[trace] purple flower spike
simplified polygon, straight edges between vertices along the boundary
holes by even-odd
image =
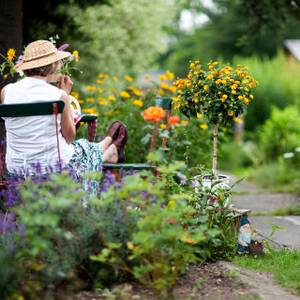
[[[62,45],[58,48],[58,51],[63,51],[69,47],[70,45],[66,43]]]

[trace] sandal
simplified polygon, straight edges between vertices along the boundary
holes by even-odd
[[[107,136],[110,136],[114,141],[118,136],[119,130],[121,126],[124,126],[123,123],[117,120],[117,121],[112,122],[108,130]]]
[[[112,143],[116,146],[118,153],[118,159],[117,163],[123,163],[125,160],[125,153],[124,149],[127,141],[128,139],[128,134],[127,129],[125,125],[121,125],[118,132],[118,136],[117,139]]]

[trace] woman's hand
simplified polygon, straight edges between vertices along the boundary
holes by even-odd
[[[68,94],[70,94],[70,93],[72,89],[73,83],[69,76],[65,75],[62,75],[59,82],[58,87],[63,90]]]

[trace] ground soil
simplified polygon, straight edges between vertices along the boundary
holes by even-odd
[[[260,299],[252,290],[249,290],[248,286],[240,281],[239,276],[235,271],[228,270],[226,267],[219,263],[211,263],[198,266],[191,266],[186,274],[180,278],[168,297],[166,299],[183,300],[196,300],[200,299],[207,300],[241,300]],[[109,291],[106,296],[100,294],[102,293],[82,292],[75,297],[74,300],[102,300],[106,299],[127,300],[131,299],[148,300],[158,300],[163,299],[144,287],[136,283],[127,284],[129,283],[114,288],[109,297]]]

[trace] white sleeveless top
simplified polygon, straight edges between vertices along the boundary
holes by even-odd
[[[5,120],[7,139],[6,162],[7,168],[10,173],[27,174],[31,175],[35,173],[33,165],[38,163],[41,167],[42,173],[46,172],[47,168],[51,167],[55,169],[58,161],[57,141],[54,115],[44,116],[21,117],[11,118],[4,118]],[[15,83],[6,86],[4,92],[4,103],[9,104],[26,103],[57,100],[60,99],[64,91],[48,83],[43,80],[30,77],[27,77]],[[64,167],[70,160],[74,152],[74,148],[72,144],[68,144],[61,133],[61,115],[58,115],[59,144],[62,163]]]

